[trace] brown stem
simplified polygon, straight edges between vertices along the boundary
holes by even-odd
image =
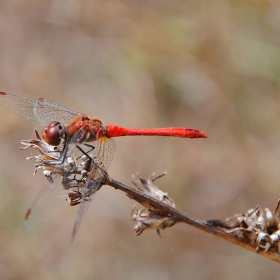
[[[128,186],[109,177],[108,177],[105,184],[110,186],[118,190],[125,192],[127,196],[145,206],[149,206],[149,209],[153,208],[158,210],[159,212],[171,215],[179,222],[183,222],[195,227],[208,233],[212,234],[249,250],[256,252],[256,248],[250,244],[245,242],[230,234],[225,231],[219,227],[213,226],[209,223],[199,220],[188,215],[177,209],[142,192],[134,188]],[[280,263],[280,258],[278,253],[272,250],[266,251],[262,250],[258,253],[273,260]]]

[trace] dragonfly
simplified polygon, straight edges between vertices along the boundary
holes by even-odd
[[[90,175],[85,183],[85,190],[82,194],[78,191],[72,192],[69,196],[74,205],[80,205],[72,234],[72,241],[73,241],[81,222],[90,202],[90,196],[98,189],[102,176],[100,169],[97,168],[96,162],[106,170],[109,166],[113,158],[115,151],[115,141],[111,138],[122,136],[163,136],[187,138],[208,138],[206,133],[197,129],[180,127],[152,128],[127,128],[115,125],[103,125],[100,119],[95,118],[91,118],[84,114],[74,111],[54,102],[44,98],[34,100],[14,94],[6,92],[0,92],[0,104],[10,111],[29,120],[38,121],[44,126],[42,133],[42,137],[48,146],[60,148],[59,156],[43,162],[48,165],[63,165],[66,158],[72,157],[76,158],[75,153],[77,150],[84,151],[78,145],[88,145],[92,147],[89,152],[82,152],[88,157],[93,159],[87,171]],[[67,188],[67,184],[62,187],[62,183],[58,174],[53,177],[49,178],[48,182],[44,185],[32,203],[26,214],[24,221],[24,227],[26,232],[30,232],[46,220],[66,198],[64,192]]]

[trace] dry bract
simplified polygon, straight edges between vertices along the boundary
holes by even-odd
[[[142,234],[144,230],[156,229],[159,235],[159,231],[172,226],[178,222],[177,218],[167,213],[163,213],[146,203],[142,204],[147,208],[141,210],[137,210],[133,209],[133,220],[137,222],[137,224],[134,229],[136,235]],[[166,173],[166,172],[159,175],[153,173],[147,181],[144,179],[137,173],[132,176],[133,179],[132,182],[135,185],[137,189],[149,195],[154,198],[167,204],[175,208],[175,204],[168,194],[163,192],[154,185],[154,181],[159,178],[163,177]]]
[[[251,209],[246,212],[247,213],[235,215],[235,217],[227,219],[225,223],[219,227],[224,227],[227,233],[231,234],[244,241],[256,247],[257,253],[261,250],[267,251],[276,249],[279,254],[280,252],[280,199],[277,204],[276,208],[273,214],[268,208],[263,209],[258,206],[254,209]]]

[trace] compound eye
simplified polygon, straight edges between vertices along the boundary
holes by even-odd
[[[49,145],[56,146],[60,144],[62,132],[62,124],[56,121],[52,121],[48,126],[43,129],[42,133],[42,137]]]

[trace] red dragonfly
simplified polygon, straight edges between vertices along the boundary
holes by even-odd
[[[40,98],[36,101],[28,98],[5,92],[0,92],[0,104],[10,111],[27,119],[37,121],[46,126],[42,132],[42,137],[49,145],[58,146],[64,141],[64,148],[70,156],[74,149],[66,150],[70,144],[83,144],[91,141],[94,148],[94,155],[102,164],[107,169],[112,160],[115,150],[115,144],[112,137],[141,135],[139,136],[170,136],[186,138],[208,138],[207,134],[201,131],[195,129],[170,127],[164,128],[126,128],[114,125],[103,125],[100,119],[90,118],[86,115],[73,111],[63,106],[44,98]],[[28,210],[24,222],[25,231],[29,232],[42,223],[65,199],[64,191],[61,186],[61,182],[57,177],[51,182],[50,182],[43,187]],[[77,231],[83,215],[88,207],[88,203],[80,203],[79,209],[72,236],[72,241]],[[52,164],[58,164],[58,161]],[[85,202],[90,200],[80,201]]]

